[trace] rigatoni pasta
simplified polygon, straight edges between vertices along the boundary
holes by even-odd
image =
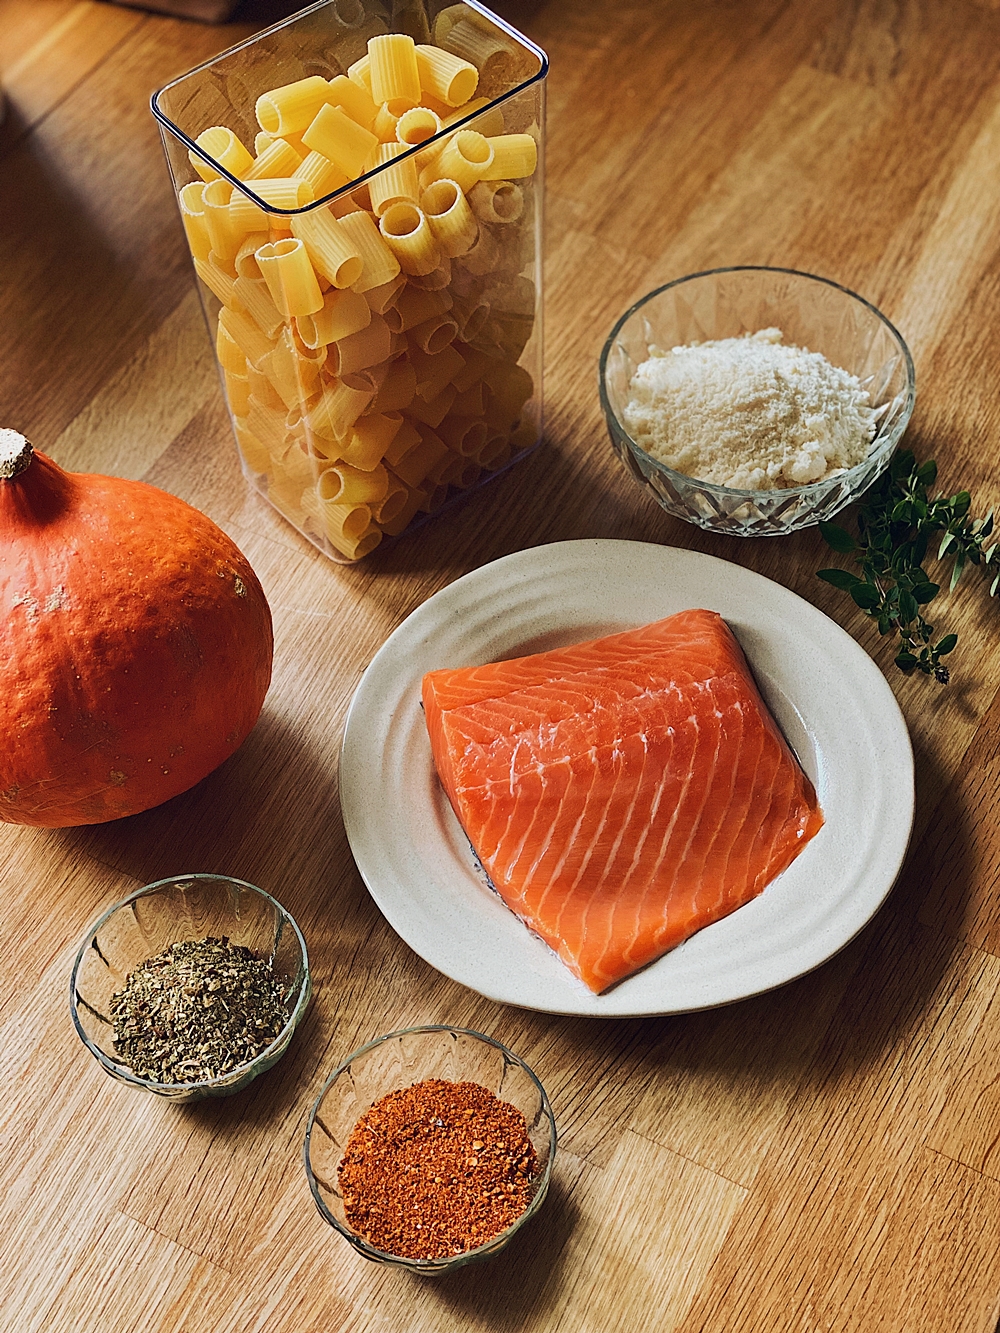
[[[534,326],[535,291],[521,270],[534,259],[532,192],[524,183],[537,169],[537,143],[522,119],[505,124],[504,106],[487,106],[479,73],[508,50],[456,5],[447,41],[417,45],[406,33],[382,33],[369,40],[368,54],[328,80],[316,74],[259,94],[256,103],[260,128],[251,150],[225,126],[210,127],[196,141],[231,179],[191,156],[199,178],[179,191],[182,218],[199,277],[218,304],[216,347],[241,456],[279,510],[309,535],[352,561],[426,512],[433,512],[455,488],[465,489],[537,439],[536,419],[524,410],[534,391],[531,375],[516,363]]]

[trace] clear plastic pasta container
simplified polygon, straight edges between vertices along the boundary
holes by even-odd
[[[440,5],[419,0],[324,0],[172,82],[152,97],[246,478],[297,528],[332,559],[349,563],[427,520],[526,455],[540,441],[542,426],[541,240],[545,54],[478,3]]]

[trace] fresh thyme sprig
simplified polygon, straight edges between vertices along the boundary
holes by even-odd
[[[957,635],[950,632],[934,643],[934,626],[926,620],[922,610],[941,590],[923,568],[932,534],[942,532],[936,559],[951,561],[950,590],[955,588],[967,564],[981,565],[986,576],[993,575],[989,595],[995,596],[1000,585],[1000,543],[988,543],[994,528],[993,510],[983,519],[970,518],[971,498],[966,490],[947,498],[940,494],[932,499],[927,492],[938,474],[933,459],[919,465],[911,451],[903,451],[894,456],[889,468],[872,487],[857,514],[857,539],[836,523],[820,522],[821,535],[836,552],[853,555],[861,576],[835,567],[818,571],[818,577],[847,592],[866,615],[877,621],[880,635],[898,634],[900,645],[894,664],[907,675],[916,669],[946,685],[951,673],[941,660],[956,647]]]

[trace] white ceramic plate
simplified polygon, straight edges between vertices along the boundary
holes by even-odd
[[[684,1012],[721,1005],[771,989],[817,967],[850,941],[880,907],[896,877],[908,843],[913,813],[913,760],[907,729],[887,680],[856,642],[820,611],[782,586],[732,563],[690,551],[629,541],[577,540],[517,552],[461,577],[416,609],[379,650],[358,686],[348,715],[341,759],[341,800],[348,839],[368,889],[393,928],[419,955],[441,972],[492,999],[547,1012],[599,1016],[630,1016]],[[594,996],[507,908],[486,883],[435,773],[420,703],[421,676],[431,669],[488,662],[576,642],[649,622],[693,606],[718,611],[734,629],[773,712],[817,790],[826,823],[795,861],[754,900],[602,995]]]

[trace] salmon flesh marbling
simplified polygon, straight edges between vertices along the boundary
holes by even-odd
[[[759,693],[738,643],[723,619],[713,611],[687,610],[646,626],[569,647],[476,667],[432,671],[423,678],[422,696],[433,755],[441,782],[481,864],[504,901],[592,991],[599,993],[755,897],[793,860],[824,823],[815,793]]]

